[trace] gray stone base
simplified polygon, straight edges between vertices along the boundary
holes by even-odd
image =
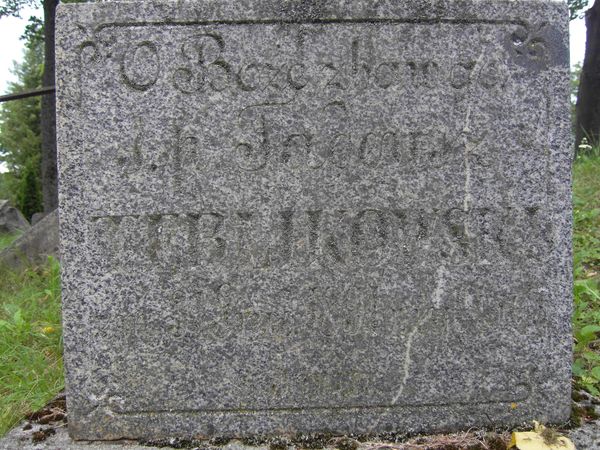
[[[25,423],[21,423],[0,440],[0,450],[13,450],[17,449],[28,450],[147,450],[181,448],[176,440],[171,441],[174,446],[165,446],[164,444],[159,447],[151,445],[146,446],[134,441],[74,441],[69,437],[66,425],[59,426],[47,425],[34,425],[30,430],[24,430]],[[459,433],[452,435],[415,438],[410,440],[410,443],[385,443],[374,441],[363,442],[351,441],[358,447],[336,445],[336,441],[345,438],[334,438],[330,440],[331,445],[325,449],[343,448],[349,450],[373,450],[384,447],[389,449],[400,450],[432,448],[431,443],[436,440],[456,443],[461,441],[465,444],[464,448],[479,448],[469,446],[478,440],[477,436],[482,437],[487,436],[484,431],[468,433]],[[571,431],[566,435],[575,443],[577,450],[591,450],[600,448],[600,421],[589,423]],[[269,444],[254,446],[244,445],[241,441],[234,440],[221,447],[210,445],[194,447],[198,449],[223,450],[269,450],[274,447]],[[53,429],[55,434],[50,434],[44,441],[36,443],[32,442],[33,433]],[[293,445],[286,450],[297,450],[301,447]],[[502,436],[494,434],[497,439],[506,438],[506,433]],[[596,408],[600,413],[600,408]]]
[[[0,441],[0,450],[13,450],[17,449],[28,450],[85,450],[120,450],[124,449],[133,450],[149,450],[153,448],[140,445],[136,442],[75,442],[69,437],[66,426],[58,427],[42,426],[36,425],[30,430],[23,430],[23,423],[20,426],[13,429]],[[36,443],[32,443],[32,437],[34,432],[46,430],[50,428],[54,429],[55,433],[42,442]]]

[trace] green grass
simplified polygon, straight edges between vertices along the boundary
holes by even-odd
[[[14,241],[19,237],[21,233],[15,233],[11,234],[0,234],[0,251],[1,251],[6,248]]]
[[[573,166],[573,182],[574,230],[573,243],[574,265],[574,308],[573,321],[575,341],[575,359],[573,367],[573,373],[576,383],[594,395],[600,395],[600,148],[578,157]]]
[[[43,406],[63,388],[62,339],[60,320],[60,288],[59,263],[51,258],[45,266],[16,270],[0,268],[0,437],[4,434],[28,413],[36,410]]]

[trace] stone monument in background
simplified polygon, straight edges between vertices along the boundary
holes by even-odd
[[[225,0],[219,1],[61,4],[57,16],[58,131],[65,357],[70,434],[77,439],[237,436],[319,431],[339,433],[439,430],[520,423],[524,421],[562,422],[570,416],[571,276],[570,137],[566,3],[558,1],[293,1]]]

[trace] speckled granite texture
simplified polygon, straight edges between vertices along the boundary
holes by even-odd
[[[153,438],[328,431],[333,432],[432,431],[528,421],[561,422],[569,416],[571,276],[570,135],[566,4],[552,1],[307,1],[209,0],[168,2],[60,4],[57,19],[58,130],[65,342],[70,434],[77,439]]]

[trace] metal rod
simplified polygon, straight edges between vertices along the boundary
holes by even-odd
[[[8,101],[21,99],[30,97],[35,96],[39,96],[43,95],[52,94],[55,92],[55,86],[42,87],[42,88],[24,91],[17,93],[4,95],[0,96],[0,103]]]

